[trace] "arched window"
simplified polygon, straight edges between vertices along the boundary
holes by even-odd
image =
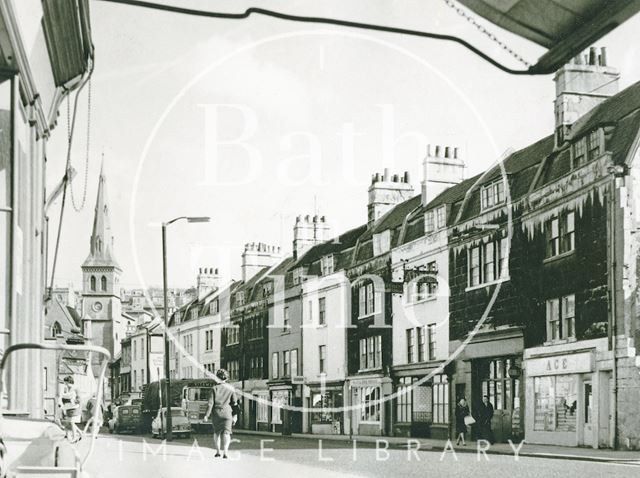
[[[90,281],[90,287],[91,291],[96,291],[96,280],[95,276],[91,276]]]
[[[56,321],[52,326],[51,329],[51,337],[54,338],[55,338],[62,333],[62,329],[60,323]]]
[[[101,290],[106,292],[107,290],[107,278],[103,275],[101,278]]]

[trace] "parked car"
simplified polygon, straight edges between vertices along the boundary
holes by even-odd
[[[138,405],[122,405],[115,409],[113,418],[109,420],[109,429],[111,433],[119,433],[126,432],[139,433],[142,426],[142,418],[141,407]]]
[[[192,429],[185,413],[181,408],[175,407],[177,408],[171,407],[172,431],[172,435],[180,435],[190,437]],[[165,426],[167,409],[163,406],[157,413],[152,422],[152,433],[153,437],[157,437],[164,438],[166,430]]]

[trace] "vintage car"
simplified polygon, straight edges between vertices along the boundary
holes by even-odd
[[[190,437],[192,429],[184,411],[178,407],[171,407],[172,433],[174,435],[180,435]],[[167,409],[163,406],[157,413],[152,422],[152,436],[155,437],[164,438],[166,430],[165,424],[166,422],[166,415]]]
[[[109,421],[108,425],[110,433],[115,433],[117,434],[125,432],[138,433],[141,431],[142,423],[142,418],[141,407],[138,405],[121,405],[115,409],[113,416]]]

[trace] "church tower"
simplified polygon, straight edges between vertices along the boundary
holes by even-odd
[[[93,345],[102,346],[111,352],[113,358],[120,350],[120,342],[125,336],[127,323],[121,313],[120,284],[120,276],[122,271],[115,258],[113,247],[113,234],[111,229],[109,205],[107,201],[106,182],[103,163],[99,178],[92,233],[90,240],[90,253],[82,265],[83,282],[82,303],[82,315],[84,334],[87,340]],[[94,374],[98,372],[100,360],[97,356],[93,361]]]

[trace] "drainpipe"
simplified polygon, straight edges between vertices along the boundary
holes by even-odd
[[[616,228],[617,224],[616,217],[615,197],[616,187],[616,173],[613,171],[610,190],[607,194],[607,201],[609,208],[609,237],[610,241],[609,254],[609,291],[610,309],[611,317],[608,335],[613,356],[613,368],[612,372],[613,388],[612,398],[613,402],[612,415],[613,439],[613,448],[617,450],[617,423],[618,419],[617,414],[617,397],[618,393],[617,376],[617,303],[615,290],[616,282]]]

